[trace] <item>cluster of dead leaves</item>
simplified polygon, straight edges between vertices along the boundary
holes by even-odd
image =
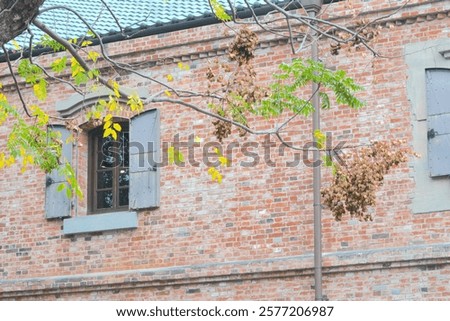
[[[396,140],[392,141],[383,141],[373,143],[370,147],[366,147],[345,156],[344,165],[335,164],[335,174],[331,185],[321,190],[323,204],[329,208],[337,221],[341,220],[343,215],[347,214],[360,220],[369,221],[373,219],[371,214],[368,212],[368,208],[376,204],[376,193],[379,186],[383,183],[384,177],[391,168],[407,161],[409,155],[418,156],[409,147],[404,147],[405,142],[401,140]]]
[[[258,37],[254,32],[247,28],[242,28],[237,33],[234,39],[228,49],[228,61],[220,63],[218,59],[209,67],[206,75],[208,80],[208,91],[210,94],[219,92],[223,99],[219,103],[215,102],[210,102],[210,107],[219,115],[235,121],[243,125],[247,125],[247,121],[246,114],[252,111],[253,105],[267,95],[267,91],[262,87],[257,84],[255,69],[253,63],[254,53],[258,44]],[[215,127],[214,134],[220,142],[231,134],[231,124],[220,120],[216,120],[212,122]],[[245,136],[245,131],[241,130],[240,134]]]
[[[356,22],[354,29],[356,34],[351,34],[347,32],[343,31],[335,31],[334,36],[340,40],[330,44],[330,51],[332,55],[339,55],[341,50],[348,50],[352,49],[359,50],[369,43],[374,41],[380,33],[381,26],[376,24],[371,23],[367,20],[363,19]]]

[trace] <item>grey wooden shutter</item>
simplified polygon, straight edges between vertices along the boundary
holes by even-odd
[[[428,143],[428,162],[431,177],[450,175],[450,70],[442,69],[430,69],[426,71],[426,78],[428,121],[428,131],[427,135]]]
[[[130,122],[130,148],[129,152],[130,162],[130,178],[129,205],[130,209],[141,209],[158,207],[160,200],[160,169],[156,166],[160,156],[160,129],[159,110],[153,109],[142,113],[132,118]]]
[[[57,188],[61,183],[68,184],[65,179],[64,176],[60,175],[57,168],[50,173],[46,175],[46,180],[45,184],[46,188],[45,193],[45,215],[47,219],[70,217],[71,213],[71,199],[68,198],[65,191],[58,191]],[[49,130],[61,132],[61,139],[63,143],[62,150],[62,162],[72,162],[72,143],[66,143],[67,138],[70,136],[70,131],[63,126],[57,125],[49,127]]]

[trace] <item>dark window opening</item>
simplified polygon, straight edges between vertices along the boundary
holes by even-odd
[[[128,122],[120,122],[122,129],[118,134],[117,140],[114,140],[111,136],[103,137],[103,128],[101,127],[94,130],[90,133],[90,138],[89,175],[90,186],[89,197],[89,207],[91,213],[97,213],[128,209],[129,179],[129,129]]]

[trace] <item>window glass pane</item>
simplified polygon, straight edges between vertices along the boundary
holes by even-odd
[[[113,194],[111,190],[107,190],[109,191],[105,191],[97,192],[97,208],[99,209],[112,208],[113,206]]]
[[[116,160],[118,152],[114,147],[114,143],[112,138],[109,136],[110,137],[103,138],[99,137],[98,142],[98,164],[99,168],[110,168],[115,167]]]
[[[110,168],[118,166],[129,167],[129,132],[119,132],[118,135],[118,140],[114,140],[111,136],[104,138],[99,137],[98,144],[98,166],[101,168]]]
[[[123,147],[123,159],[122,166],[127,167],[129,167],[129,134],[128,132],[124,132],[121,136]]]
[[[124,169],[120,169],[119,174],[119,186],[128,186],[129,184],[129,170],[126,168],[122,168]]]
[[[128,205],[129,202],[128,197],[129,193],[129,189],[127,188],[123,188],[119,189],[119,206],[123,206]]]
[[[108,188],[112,188],[113,182],[113,172],[111,171],[102,171],[97,173],[97,188],[99,189]]]

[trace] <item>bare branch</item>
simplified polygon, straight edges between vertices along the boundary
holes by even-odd
[[[3,43],[2,46],[2,48],[4,52],[6,59],[7,64],[9,69],[10,74],[13,79],[18,95],[22,104],[24,110],[27,116],[31,118],[32,117],[33,117],[30,113],[28,109],[25,101],[22,95],[22,93],[17,81],[15,74],[12,68],[11,62],[9,57],[9,53]]]
[[[69,52],[77,61],[83,69],[87,72],[92,70],[86,62],[78,53],[72,45],[66,40],[62,38],[50,29],[37,19],[33,20],[33,24],[47,34],[56,41],[63,45]],[[113,86],[104,78],[99,75],[98,78],[99,82],[108,88],[114,90]],[[119,89],[120,94],[125,97],[128,95]]]
[[[219,115],[201,108],[196,105],[187,102],[182,100],[162,97],[150,97],[145,100],[143,104],[156,103],[164,103],[164,102],[181,105],[192,109],[203,114],[231,124],[237,127],[242,129],[247,132],[254,135],[260,135],[275,134],[277,130],[256,131],[240,123],[221,116]]]

